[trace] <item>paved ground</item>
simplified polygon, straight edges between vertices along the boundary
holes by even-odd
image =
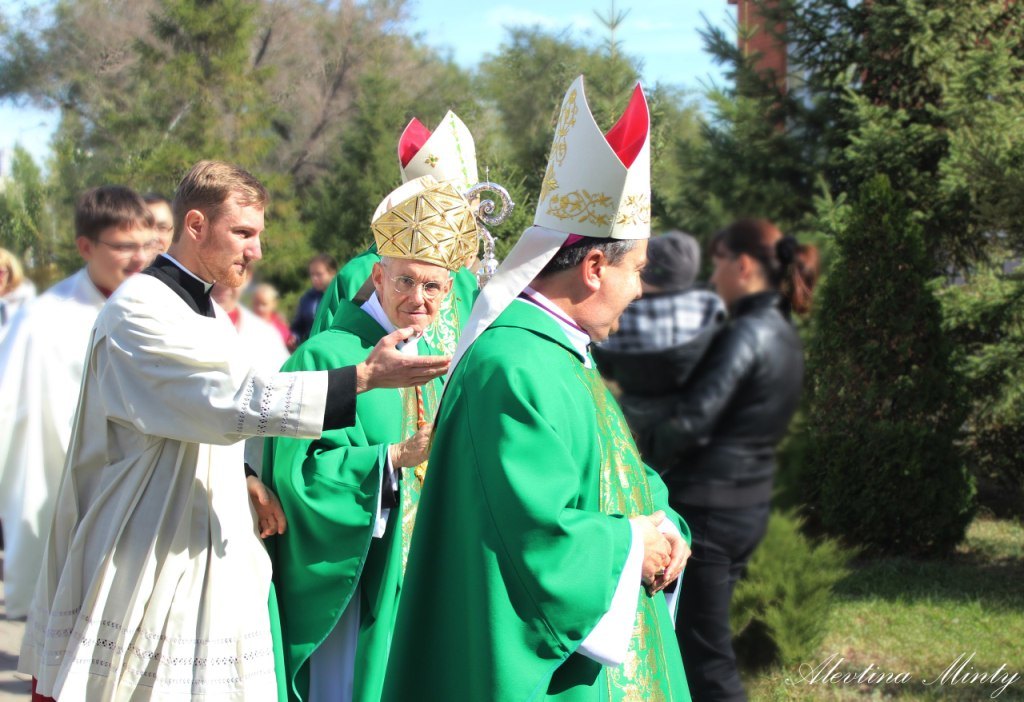
[[[30,683],[25,676],[15,672],[17,660],[24,628],[24,621],[13,621],[7,619],[3,591],[3,582],[0,578],[0,702],[27,702],[29,698]],[[3,553],[0,549],[0,574],[2,572]]]

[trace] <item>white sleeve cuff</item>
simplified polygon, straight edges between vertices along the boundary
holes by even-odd
[[[578,649],[581,654],[606,666],[618,666],[625,661],[631,640],[637,612],[639,591],[641,586],[644,551],[643,538],[639,528],[630,522],[631,536],[631,546],[609,609],[583,641]]]
[[[391,462],[389,446],[385,447],[386,462],[384,468],[381,473],[381,483],[378,492],[376,511],[374,522],[373,538],[382,538],[386,530],[390,509],[382,509],[382,492],[385,488],[385,477],[390,490],[396,490],[398,488],[394,469]]]

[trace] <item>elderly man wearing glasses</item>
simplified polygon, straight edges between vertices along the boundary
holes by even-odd
[[[263,478],[278,494],[288,520],[288,530],[271,544],[289,698],[305,700],[380,700],[395,614],[429,449],[429,439],[442,384],[438,378],[419,388],[373,390],[357,397],[355,427],[324,432],[320,439],[273,438],[266,447]],[[381,260],[372,267],[373,294],[361,305],[341,299],[330,327],[301,345],[283,370],[318,370],[358,361],[384,336],[397,328],[415,327],[422,332],[433,323],[453,285],[452,275],[478,246],[478,231],[471,205],[452,184],[424,176],[408,182],[390,194],[377,209],[371,225]],[[412,355],[431,355],[431,348],[421,336],[409,340],[401,350]]]
[[[124,186],[104,186],[85,191],[78,200],[75,213],[76,244],[85,266],[19,310],[0,346],[0,518],[3,522],[6,546],[4,577],[7,614],[11,618],[26,617],[40,569],[70,437],[91,329],[104,302],[124,280],[146,267],[155,254],[152,216],[140,196]]]

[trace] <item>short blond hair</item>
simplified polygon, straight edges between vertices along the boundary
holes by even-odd
[[[204,160],[195,164],[179,183],[172,202],[172,210],[174,225],[173,242],[180,238],[186,213],[192,210],[200,210],[209,220],[215,220],[219,215],[223,205],[232,195],[236,195],[240,204],[244,206],[258,206],[265,207],[269,199],[268,191],[254,176],[239,166],[220,161]]]
[[[8,272],[8,278],[5,289],[0,290],[0,296],[5,295],[10,291],[17,289],[22,283],[24,279],[24,273],[19,259],[12,253],[4,248],[0,248],[0,268],[5,268]]]

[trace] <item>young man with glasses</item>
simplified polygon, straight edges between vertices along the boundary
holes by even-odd
[[[152,258],[152,217],[139,195],[124,186],[105,186],[87,190],[78,200],[75,213],[76,245],[86,265],[70,277],[56,284],[17,314],[0,348],[0,518],[3,522],[6,547],[4,574],[7,615],[13,619],[27,615],[50,527],[83,372],[83,362],[92,325],[107,298],[128,277],[142,270]]]
[[[263,477],[278,495],[288,519],[289,529],[272,544],[275,583],[281,615],[285,669],[290,698],[314,701],[380,700],[391,635],[428,454],[433,418],[443,385],[440,378],[417,389],[375,390],[357,398],[355,427],[325,432],[319,440],[276,438],[267,444]],[[371,225],[381,258],[371,269],[373,292],[362,305],[341,299],[330,327],[300,346],[283,370],[320,370],[360,358],[386,334],[397,328],[413,326],[426,330],[435,321],[452,286],[452,276],[478,244],[478,230],[470,204],[452,185],[424,175],[396,189],[378,208]],[[413,355],[436,354],[422,337],[405,343],[401,351]]]

